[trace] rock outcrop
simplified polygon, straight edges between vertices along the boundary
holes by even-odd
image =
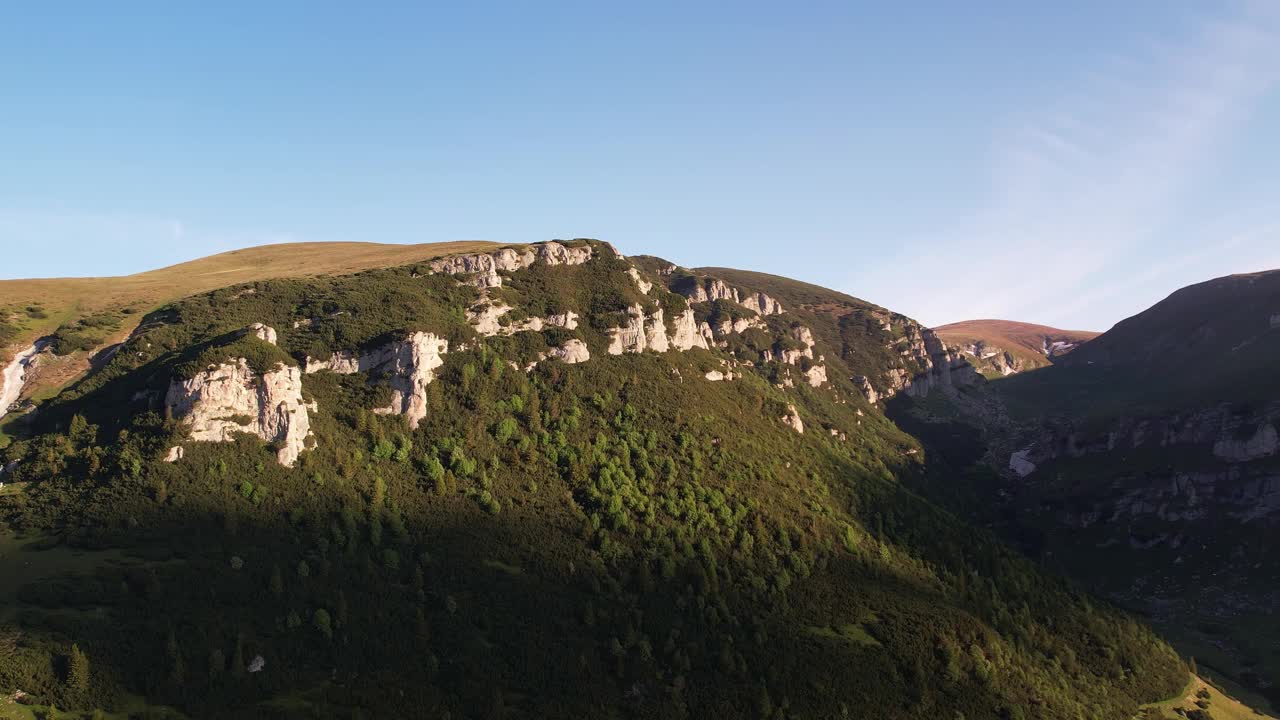
[[[1280,438],[1274,425],[1270,423],[1262,423],[1248,438],[1226,437],[1221,437],[1214,443],[1213,452],[1217,458],[1230,462],[1245,462],[1273,456],[1280,450]]]
[[[567,340],[562,346],[551,348],[544,357],[557,359],[568,364],[574,364],[584,362],[590,360],[590,353],[588,348],[583,341],[576,339]]]
[[[47,343],[43,341],[38,341],[32,345],[16,354],[10,363],[4,367],[0,379],[0,418],[4,417],[19,399],[26,382],[29,370],[35,366],[40,353]]]
[[[720,300],[728,300],[739,304],[762,315],[782,314],[783,309],[780,303],[771,297],[761,292],[743,292],[716,278],[698,278],[681,286],[676,289],[692,302],[696,303]]]
[[[281,465],[292,466],[305,448],[310,429],[308,410],[315,407],[304,402],[302,394],[302,369],[281,364],[259,376],[249,366],[247,360],[242,359],[211,366],[190,379],[172,381],[165,398],[166,415],[189,424],[191,440],[209,442],[231,441],[237,433],[250,433],[279,446],[277,457]]]
[[[477,334],[488,337],[495,336],[507,336],[526,331],[540,331],[546,327],[560,327],[566,329],[574,329],[578,327],[579,315],[571,310],[550,315],[545,318],[534,317],[504,325],[500,319],[514,310],[511,306],[485,301],[467,311],[467,319]]]
[[[489,253],[477,253],[454,255],[433,260],[429,265],[432,272],[466,276],[463,282],[482,288],[500,287],[502,283],[500,272],[515,272],[529,267],[539,260],[549,265],[579,265],[591,260],[594,251],[591,245],[569,247],[556,242],[548,242],[521,249],[505,248]]]
[[[656,352],[666,352],[670,350],[686,351],[694,348],[709,349],[712,336],[710,325],[697,323],[693,310],[688,308],[674,318],[674,332],[668,333],[664,312],[660,307],[647,315],[641,305],[636,304],[629,307],[627,311],[628,319],[625,325],[609,330],[611,341],[607,352],[612,355],[643,352],[649,350]]]
[[[426,414],[425,387],[435,379],[434,370],[443,364],[442,356],[448,352],[448,341],[432,333],[414,332],[405,338],[360,355],[342,352],[336,353],[328,360],[318,361],[308,358],[305,369],[307,373],[328,371],[340,374],[369,373],[372,377],[384,379],[393,392],[392,403],[380,412],[405,415],[411,427],[416,428]]]
[[[429,266],[433,272],[467,276],[463,281],[480,288],[500,287],[503,283],[499,271],[515,271],[529,267],[535,261],[536,255],[532,250],[517,250],[510,248],[504,248],[494,252],[454,255],[440,258],[431,262]]]
[[[694,348],[708,349],[714,341],[714,336],[708,323],[697,323],[693,309],[688,308],[674,319],[674,329],[670,337],[670,346],[682,351]]]
[[[980,364],[988,367],[1004,376],[1011,375],[1022,371],[1026,368],[1023,362],[1011,353],[998,347],[993,347],[981,340],[957,346],[959,353],[968,358],[976,365]]]
[[[245,331],[253,335],[266,342],[276,346],[278,340],[278,336],[275,329],[262,323],[254,323]]]
[[[794,430],[798,433],[803,434],[805,430],[804,424],[799,415],[797,410],[793,404],[787,405],[787,412],[781,418],[783,423]]]
[[[1035,471],[1037,466],[1029,459],[1030,449],[1025,449],[1011,454],[1008,465],[1010,470],[1020,477],[1025,477]]]
[[[626,324],[609,330],[611,341],[607,351],[611,355],[620,355],[626,353],[639,353],[649,348],[649,336],[658,334],[648,330],[653,324],[653,318],[646,315],[642,306],[637,304],[629,307],[627,311],[628,318]],[[665,343],[665,326],[662,331],[662,337]],[[661,309],[655,313],[661,319]],[[667,349],[664,344],[663,350]]]
[[[632,279],[636,285],[638,290],[643,294],[649,294],[653,287],[653,284],[643,279],[638,270],[634,267],[628,269],[627,273]]]
[[[416,429],[426,414],[425,387],[435,379],[434,370],[443,364],[442,355],[448,352],[448,341],[431,333],[415,332],[404,340],[387,345],[373,360],[371,364],[373,371],[385,377],[393,393],[391,404],[384,412],[404,415],[411,428]]]
[[[826,367],[823,365],[813,365],[803,373],[808,383],[813,387],[820,387],[828,381]]]

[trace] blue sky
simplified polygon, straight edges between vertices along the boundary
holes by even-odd
[[[933,324],[978,317],[998,317],[1101,330],[1187,283],[1280,264],[1280,0],[1032,3],[691,2],[215,3],[77,2],[9,4],[0,18],[0,277],[123,274],[247,245],[300,240],[419,242],[472,239],[520,242],[579,236],[607,238],[625,252],[659,254],[684,265],[728,265],[779,273],[843,290]]]

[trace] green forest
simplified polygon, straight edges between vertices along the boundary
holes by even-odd
[[[693,271],[665,272],[658,258],[624,259],[603,243],[576,241],[596,255],[583,265],[536,264],[504,275],[502,287],[484,291],[419,264],[342,276],[263,281],[187,298],[152,312],[110,361],[39,408],[3,452],[8,486],[0,495],[5,575],[13,597],[0,594],[0,692],[22,691],[35,717],[348,718],[761,718],[1126,719],[1187,685],[1188,666],[1137,619],[1085,593],[913,491],[945,482],[946,467],[863,398],[851,378],[878,377],[903,358],[892,349],[911,321],[852,298],[811,286],[771,289],[787,310],[709,350],[609,355],[609,329],[625,324],[629,305],[664,311],[668,323],[689,305],[673,288]],[[313,437],[294,468],[279,465],[272,445],[247,432],[228,443],[191,442],[184,422],[163,412],[169,383],[239,357],[257,372],[375,348],[419,330],[449,339],[450,346],[426,391],[426,415],[417,428],[383,411],[391,390],[377,373],[303,375]],[[581,325],[482,338],[466,315],[484,297],[513,306],[504,323],[573,309]],[[821,387],[784,382],[796,368],[761,358],[764,350],[792,349],[795,325],[811,328],[831,380]],[[76,559],[64,570],[24,584],[21,559],[57,553]],[[588,345],[592,359],[573,365],[539,356],[572,338]],[[755,315],[735,302],[694,303],[698,320]],[[242,331],[255,322],[279,331],[275,345]],[[710,382],[704,373],[728,366],[739,372],[732,381]],[[804,434],[780,421],[791,405],[804,420]],[[626,272],[633,267],[656,286],[645,294]],[[93,323],[65,332],[68,344],[93,329]],[[751,276],[724,274],[732,284],[750,289]]]

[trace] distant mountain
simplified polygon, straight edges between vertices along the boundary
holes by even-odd
[[[1274,551],[1280,524],[1280,270],[1218,278],[1184,288],[1034,372],[1015,375],[915,404],[896,418],[940,458],[958,459],[955,474],[971,480],[960,494],[952,481],[928,491],[934,498],[966,497],[961,513],[998,528],[1026,551],[1068,572],[1109,597],[1145,613],[1184,651],[1208,666],[1280,702],[1280,631],[1273,618],[1280,603],[1280,559]],[[938,334],[958,337],[944,327]]]
[[[1280,373],[1275,372],[1276,359],[1280,357],[1280,269],[1223,277],[1180,289],[1144,312],[1123,321],[1059,363],[1065,367],[1080,369],[1093,368],[1095,377],[1110,371],[1133,390],[1148,390],[1147,400],[1171,405],[1225,401],[1253,403],[1265,398],[1280,398]],[[1141,381],[1133,385],[1126,378],[1141,375]]]
[[[1036,324],[1004,320],[987,319],[958,322],[936,327],[935,331],[946,343],[955,347],[987,377],[1000,377],[1049,365],[1054,359],[1070,353],[1084,343],[1098,336],[1098,332],[1066,330]]]
[[[194,292],[218,280],[175,272],[135,315],[120,316],[121,344],[65,388],[54,388],[5,427],[15,438],[0,454],[0,697],[20,697],[39,716],[100,709],[140,717],[257,718],[889,718],[1133,718],[1142,704],[1173,697],[1188,684],[1188,668],[1176,652],[1132,616],[1079,590],[911,489],[958,478],[883,413],[886,396],[921,400],[983,392],[973,368],[916,321],[860,299],[782,277],[720,268],[689,269],[652,257],[624,257],[606,242],[578,240],[445,251],[370,270],[362,250],[342,273],[261,277]],[[42,300],[34,294],[11,301],[22,309]]]

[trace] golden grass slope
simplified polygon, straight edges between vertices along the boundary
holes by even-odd
[[[452,242],[406,245],[350,242],[277,244],[240,249],[133,275],[112,277],[0,280],[0,307],[24,307],[31,304],[43,305],[48,318],[26,321],[19,344],[24,345],[64,323],[93,312],[114,308],[133,307],[143,313],[178,298],[240,283],[273,278],[341,274],[406,264],[444,255],[487,248],[497,244],[481,241]],[[12,347],[0,349],[0,359],[7,359],[14,351]]]

